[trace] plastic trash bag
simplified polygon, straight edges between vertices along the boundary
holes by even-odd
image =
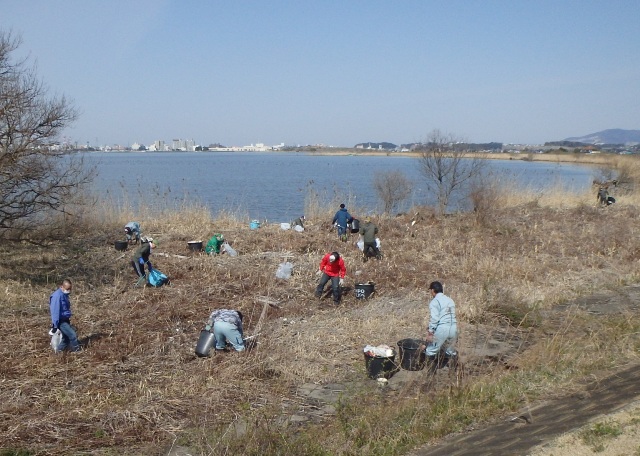
[[[151,286],[158,287],[162,286],[164,284],[169,282],[169,280],[167,276],[159,271],[155,269],[150,272],[148,277],[148,281]]]
[[[376,243],[376,248],[379,249],[381,248],[381,243],[379,238],[377,238],[375,239]]]
[[[238,254],[236,250],[232,248],[229,244],[225,242],[222,246],[221,252],[226,252],[228,255],[233,257],[238,256]]]
[[[280,225],[281,229],[286,230],[292,229],[291,228],[291,224],[289,223],[281,223]]]
[[[304,231],[304,227],[303,227],[299,225],[295,225],[293,229],[298,232],[302,232]]]
[[[358,248],[362,251],[364,251],[364,241],[361,239],[356,243]]]
[[[62,340],[62,331],[58,330],[54,333],[51,331],[49,331],[49,335],[51,335],[51,340],[50,345],[54,352],[58,352],[58,348]]]
[[[286,280],[290,278],[292,273],[293,268],[293,264],[289,262],[284,262],[279,265],[277,270],[276,273],[276,277],[281,279],[285,279]]]

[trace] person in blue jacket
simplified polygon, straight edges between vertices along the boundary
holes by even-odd
[[[347,238],[346,234],[347,228],[348,223],[352,222],[353,218],[349,213],[344,204],[340,204],[340,209],[336,213],[332,221],[332,224],[336,224],[339,238],[346,243]]]
[[[429,291],[432,298],[429,304],[430,313],[426,339],[426,344],[421,345],[421,349],[424,350],[429,363],[429,369],[432,373],[439,367],[444,365],[446,360],[451,360],[454,367],[457,363],[457,351],[455,347],[458,335],[456,314],[454,301],[443,293],[443,287],[441,282],[435,281],[429,285]]]
[[[62,339],[55,352],[64,351],[68,346],[73,353],[81,350],[81,348],[76,333],[70,323],[70,319],[72,315],[69,295],[72,289],[72,284],[69,279],[65,279],[57,290],[51,294],[49,303],[52,325],[51,332],[55,333],[59,330],[62,334]]]

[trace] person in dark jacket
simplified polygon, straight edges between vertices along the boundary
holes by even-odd
[[[62,334],[62,339],[59,345],[55,349],[56,352],[64,351],[68,346],[72,352],[80,351],[81,348],[77,338],[76,332],[69,322],[72,315],[70,307],[70,302],[69,295],[72,289],[72,284],[69,279],[65,279],[57,290],[51,294],[49,302],[52,325],[50,334],[54,334],[59,330]]]
[[[316,297],[321,297],[325,287],[328,281],[331,280],[332,291],[334,304],[337,305],[340,303],[341,295],[341,288],[344,282],[344,278],[346,274],[346,269],[344,261],[338,252],[332,252],[324,255],[320,263],[318,273],[322,274],[320,281],[316,289],[315,294]]]
[[[304,228],[304,226],[305,216],[303,215],[291,222],[291,227],[299,226],[303,228]]]
[[[336,213],[331,223],[337,225],[338,234],[339,238],[344,242],[346,242],[347,238],[346,232],[348,223],[352,222],[353,218],[349,213],[344,204],[340,204],[340,209]]]
[[[141,240],[142,244],[137,248],[131,261],[132,266],[139,278],[137,285],[146,280],[145,267],[145,263],[147,266],[149,274],[153,269],[152,265],[148,257],[152,254],[152,249],[156,247],[153,238],[149,237],[146,237]]]
[[[366,262],[369,256],[378,258],[380,260],[381,256],[379,249],[377,247],[376,236],[378,233],[378,227],[372,223],[370,217],[366,217],[365,222],[360,228],[360,234],[362,235],[364,244],[363,251],[363,257]]]

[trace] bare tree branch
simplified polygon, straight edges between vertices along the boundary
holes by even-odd
[[[426,180],[427,188],[436,195],[439,213],[444,213],[449,205],[454,194],[475,177],[481,174],[486,162],[477,155],[470,155],[467,149],[460,146],[461,142],[450,134],[444,134],[437,130],[433,130],[428,136],[426,142],[421,149],[419,160],[420,170]]]
[[[83,186],[92,180],[95,171],[85,167],[81,158],[71,155],[71,151],[59,149],[55,143],[59,134],[76,119],[77,113],[65,97],[49,97],[45,86],[37,79],[34,69],[26,66],[26,60],[14,62],[11,54],[19,47],[21,40],[8,33],[0,32],[0,239],[15,239],[16,233],[29,233],[31,226],[41,228],[49,222],[53,213],[65,213],[65,207],[75,200]]]

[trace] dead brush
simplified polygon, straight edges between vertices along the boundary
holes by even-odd
[[[402,428],[406,441],[418,442],[429,412],[440,413],[437,436],[455,428],[463,419],[482,419],[517,402],[524,392],[546,389],[556,374],[569,382],[571,374],[559,361],[540,364],[547,357],[566,360],[558,346],[578,351],[581,341],[595,347],[603,342],[600,336],[583,339],[582,320],[566,320],[579,328],[571,336],[574,343],[536,344],[532,353],[529,332],[548,327],[547,312],[577,296],[634,282],[640,275],[640,265],[630,252],[640,251],[640,235],[630,220],[638,210],[632,205],[609,211],[587,211],[579,205],[552,207],[525,202],[496,210],[489,225],[480,226],[472,213],[437,218],[421,207],[399,217],[373,219],[379,225],[384,260],[363,262],[353,236],[343,244],[329,225],[334,209],[325,209],[322,219],[309,218],[304,233],[281,230],[278,224],[265,224],[258,230],[249,230],[247,219],[211,218],[198,207],[157,218],[152,211],[139,218],[144,230],[160,240],[151,262],[172,279],[171,287],[132,289],[136,278],[129,264],[133,251],[115,252],[112,241],[120,235],[126,219],[110,220],[113,214],[85,214],[86,225],[70,231],[67,240],[43,246],[25,245],[0,246],[0,293],[3,309],[0,320],[4,327],[16,329],[0,343],[2,387],[0,391],[0,448],[22,448],[37,453],[50,453],[63,447],[69,453],[159,453],[176,439],[206,455],[213,448],[245,448],[244,454],[263,449],[260,436],[274,448],[297,442],[292,429],[275,425],[306,405],[296,390],[301,384],[339,382],[352,385],[351,397],[367,393],[356,410],[358,426],[344,430],[345,423],[324,422],[328,432],[298,430],[300,441],[314,442],[330,453],[356,452],[358,442],[379,437],[379,443],[367,446],[373,454],[383,446],[390,451],[403,446],[383,426],[395,429],[394,418],[418,426]],[[389,400],[366,389],[363,347],[367,344],[396,344],[399,339],[423,336],[427,314],[427,283],[439,279],[456,302],[460,324],[460,348],[471,373],[460,388],[433,395],[441,406],[432,409],[429,401],[417,401],[415,388]],[[245,314],[245,335],[260,333],[257,346],[248,353],[224,353],[201,359],[194,355],[196,340],[211,310],[224,307],[239,309]],[[74,281],[72,322],[87,347],[82,354],[53,355],[48,345],[48,296],[66,276]],[[348,290],[339,308],[329,308],[313,296],[320,256],[336,249],[346,258]],[[240,254],[236,257],[189,252],[186,241],[196,238],[205,240],[220,232]],[[374,297],[367,301],[354,299],[352,284],[372,280],[377,285]],[[278,264],[288,261],[295,265],[290,280],[275,279]],[[621,334],[614,344],[628,343],[635,325],[613,325]],[[533,328],[516,327],[528,311],[542,312]],[[251,439],[236,438],[235,425],[244,422],[259,427],[249,431]],[[256,328],[263,309],[262,298],[275,301],[281,308],[269,308],[260,328]],[[583,373],[590,368],[585,355],[574,368]],[[497,344],[495,359],[485,355]],[[507,360],[499,351],[510,346]],[[19,337],[19,343],[9,343],[8,338]]]

